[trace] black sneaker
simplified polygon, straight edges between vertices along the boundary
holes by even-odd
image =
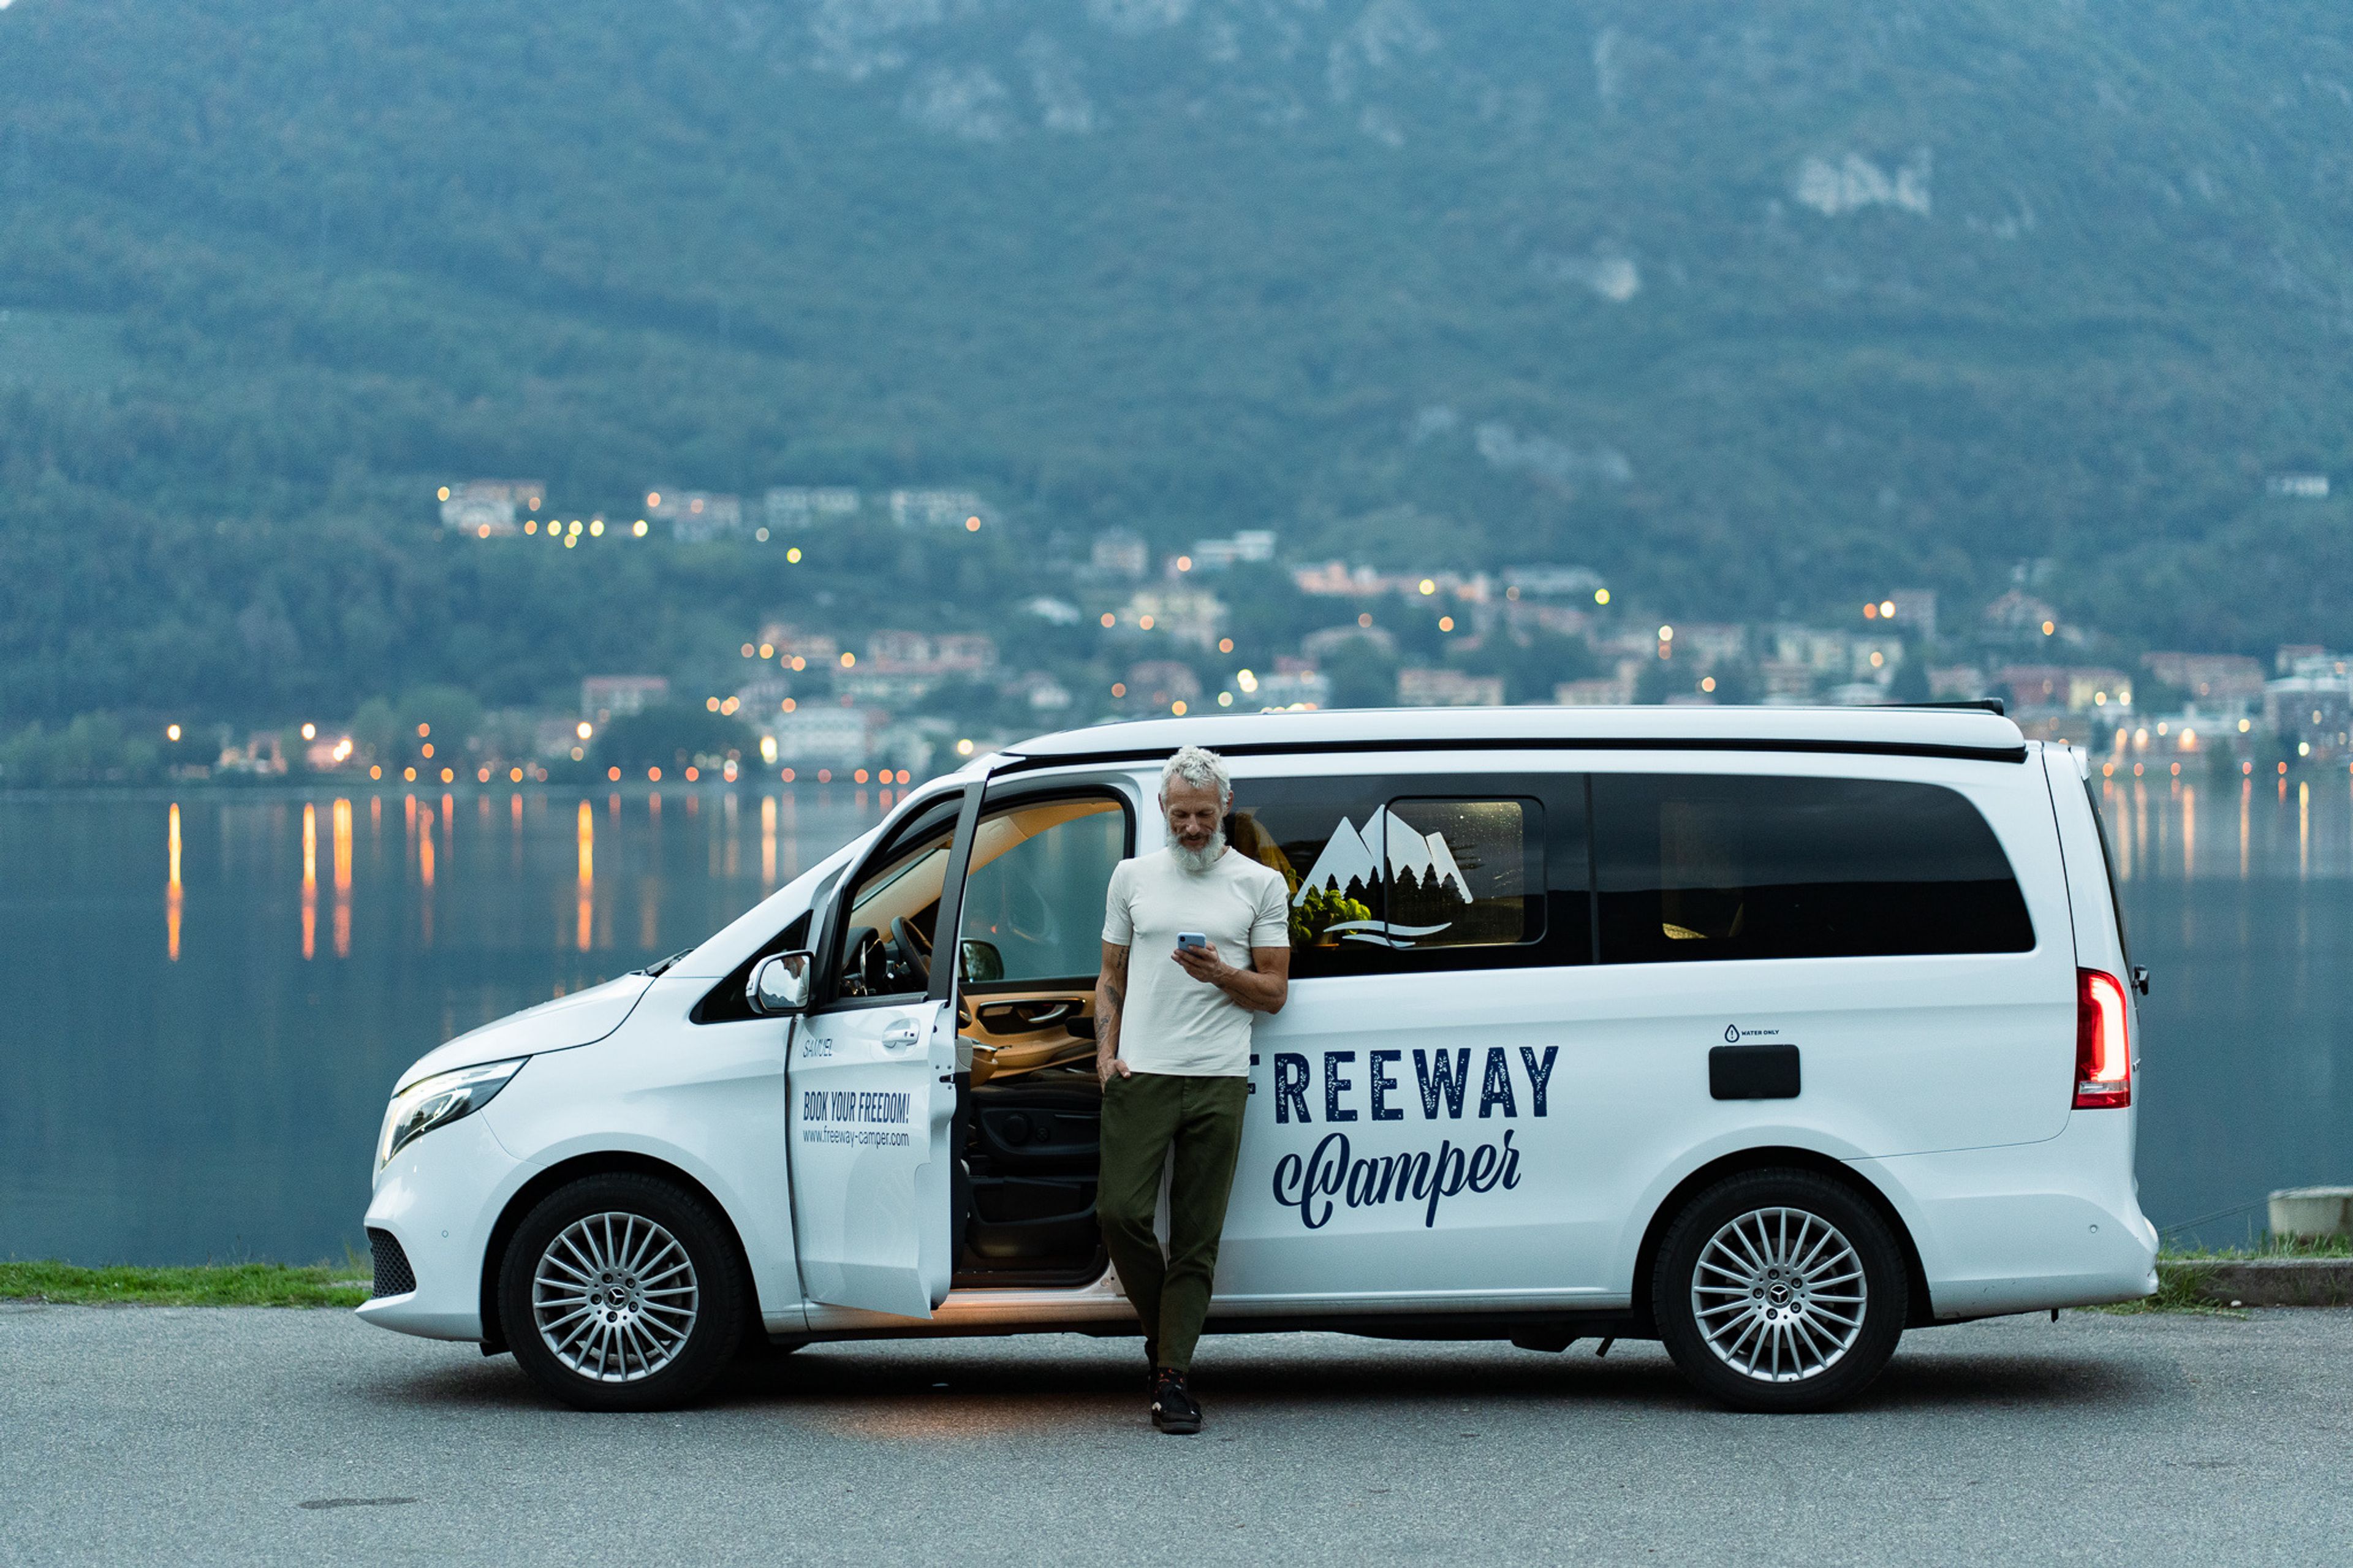
[[[1202,1413],[1189,1393],[1184,1373],[1164,1368],[1158,1370],[1154,1388],[1151,1410],[1154,1425],[1162,1432],[1173,1435],[1191,1435],[1200,1432],[1203,1422]]]

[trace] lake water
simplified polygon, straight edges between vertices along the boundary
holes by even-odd
[[[440,1040],[499,1016],[634,968],[701,939],[887,811],[892,792],[804,786],[587,795],[543,791],[0,797],[0,942],[9,975],[0,1023],[0,1257],[162,1263],[232,1258],[335,1258],[360,1244],[374,1139],[394,1075]],[[2105,796],[2135,957],[2155,974],[2146,1008],[2140,1167],[2144,1207],[2158,1223],[2213,1242],[2243,1238],[2271,1187],[2353,1180],[2353,1061],[2337,1013],[2353,924],[2353,775],[2307,784],[2109,783]]]

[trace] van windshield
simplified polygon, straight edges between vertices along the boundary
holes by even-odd
[[[2095,826],[2110,897],[2111,910],[2124,962],[2128,970],[2132,964],[2124,915],[2116,881],[2114,860],[2096,790],[2089,778],[2084,780],[2084,787]]]

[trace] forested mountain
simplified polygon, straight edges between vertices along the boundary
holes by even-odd
[[[1907,585],[1981,600],[2028,557],[2051,562],[2041,593],[2122,636],[2229,648],[2334,636],[2353,571],[2342,492],[2353,477],[2353,14],[2331,0],[1824,0],[1762,7],[1689,0],[13,0],[0,23],[0,715],[356,698],[414,679],[454,679],[513,700],[599,666],[676,658],[807,591],[765,556],[667,548],[620,565],[455,547],[434,522],[432,487],[470,474],[543,476],[566,513],[625,508],[650,484],[751,492],[779,483],[976,484],[1029,543],[1120,522],[1171,542],[1240,526],[1280,529],[1286,552],[1440,566],[1549,560],[1595,565],[1641,601],[1709,618],[1799,613]],[[2339,500],[2269,500],[2267,476],[2335,472]],[[940,592],[996,583],[977,566],[891,561]]]

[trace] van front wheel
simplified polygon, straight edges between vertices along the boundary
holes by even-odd
[[[1898,1246],[1878,1212],[1852,1189],[1812,1172],[1775,1170],[1736,1174],[1698,1194],[1677,1216],[1660,1247],[1651,1284],[1651,1309],[1662,1341],[1681,1373],[1700,1390],[1739,1410],[1795,1414],[1831,1407],[1854,1395],[1877,1376],[1894,1352],[1908,1312],[1906,1275]]]
[[[500,1274],[500,1310],[509,1342],[519,1363],[543,1389],[577,1408],[600,1411],[668,1409],[692,1400],[723,1370],[743,1339],[744,1281],[725,1223],[699,1198],[672,1184],[650,1176],[618,1173],[587,1176],[553,1192],[529,1213],[512,1238]]]

